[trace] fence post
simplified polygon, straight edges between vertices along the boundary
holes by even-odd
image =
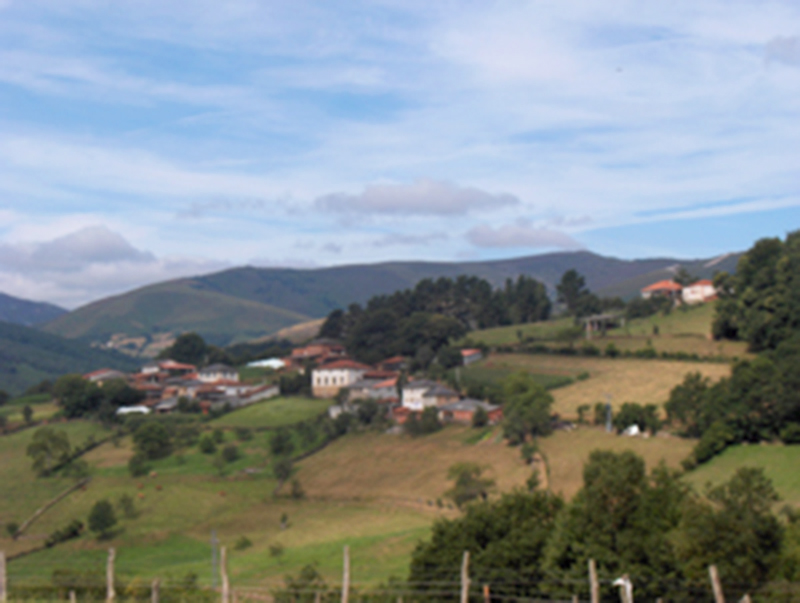
[[[115,548],[109,548],[108,555],[106,573],[107,592],[106,601],[109,603],[113,602],[116,596],[114,585],[114,572],[115,552]]]
[[[484,603],[491,603],[490,587],[488,584],[484,584],[483,589]]]
[[[69,593],[69,597],[70,603],[77,603],[77,599],[76,594],[74,590],[70,590]]]
[[[715,603],[725,603],[725,600],[716,565],[709,565],[709,573],[713,591]]]
[[[343,577],[341,601],[343,603],[348,603],[350,583],[350,567],[349,546],[345,544],[343,551]]]
[[[589,571],[590,593],[591,603],[600,603],[599,588],[598,578],[597,577],[596,564],[594,559],[589,559]]]
[[[227,567],[227,562],[226,547],[222,546],[220,549],[220,560],[221,582],[221,589],[222,603],[230,603],[230,588]]]
[[[7,581],[6,562],[5,553],[2,551],[0,551],[0,602],[4,603],[8,600],[7,589]]]
[[[461,572],[461,592],[460,603],[468,603],[469,588],[470,584],[469,575],[469,551],[464,551]]]
[[[160,592],[160,583],[158,577],[152,581],[151,588],[151,603],[159,603]]]

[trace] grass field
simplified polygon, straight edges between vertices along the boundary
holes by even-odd
[[[475,342],[482,342],[489,346],[512,345],[519,343],[521,334],[523,339],[528,338],[539,340],[553,340],[559,332],[573,325],[573,320],[569,318],[561,318],[546,321],[485,329],[471,332],[462,340],[455,345],[461,345],[466,339]]]
[[[576,417],[578,405],[605,402],[610,395],[612,407],[616,408],[625,402],[632,402],[661,404],[666,401],[672,388],[683,380],[686,373],[698,371],[714,380],[730,374],[730,368],[727,364],[634,359],[611,359],[591,357],[573,357],[549,355],[496,354],[474,366],[511,372],[521,369],[536,375],[548,375],[574,377],[582,373],[589,373],[589,378],[554,390],[552,394],[555,400],[554,411],[565,417]]]
[[[275,427],[297,423],[314,417],[326,411],[333,402],[330,400],[299,397],[279,397],[257,403],[224,415],[212,421],[210,425],[220,427],[243,427],[258,428]]]
[[[730,447],[721,454],[688,474],[686,478],[701,491],[709,484],[715,485],[728,480],[739,467],[761,467],[772,481],[782,500],[782,504],[788,503],[796,506],[800,506],[800,445],[787,446],[779,444],[761,444],[759,445],[741,445]]]
[[[678,468],[681,460],[687,457],[696,442],[662,434],[650,438],[619,436],[613,433],[606,433],[603,428],[591,427],[581,427],[571,432],[560,431],[547,438],[539,439],[539,447],[547,457],[550,472],[549,479],[550,487],[553,492],[560,493],[569,498],[573,496],[581,487],[583,466],[592,451],[600,449],[618,452],[630,450],[641,456],[650,469],[663,460],[669,467]]]

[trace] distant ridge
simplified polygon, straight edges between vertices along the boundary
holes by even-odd
[[[0,321],[29,326],[37,325],[43,323],[51,321],[58,317],[67,313],[67,310],[49,303],[32,301],[19,298],[0,292]]]
[[[366,301],[371,297],[411,287],[424,278],[455,277],[462,275],[476,275],[499,287],[509,278],[527,275],[542,281],[551,293],[565,271],[574,268],[585,276],[589,287],[596,291],[615,290],[614,294],[629,297],[638,293],[637,278],[647,278],[676,265],[692,266],[708,263],[709,259],[686,262],[672,258],[628,260],[606,257],[586,251],[545,254],[504,260],[472,262],[393,262],[301,270],[296,269],[241,267],[190,279],[182,279],[161,283],[95,302],[55,319],[43,327],[47,332],[104,343],[115,334],[124,333],[130,336],[151,337],[159,333],[198,332],[211,342],[222,345],[268,336],[284,328],[326,316],[331,310]]]
[[[82,342],[67,339],[28,327],[0,321],[0,388],[12,394],[19,394],[29,387],[46,379],[55,379],[66,373],[84,373],[101,368],[110,368],[122,370],[132,370],[138,365],[136,361],[123,355],[93,348]]]

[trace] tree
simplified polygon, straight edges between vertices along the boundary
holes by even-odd
[[[53,386],[53,394],[63,409],[65,414],[69,418],[77,418],[94,413],[98,410],[104,396],[100,388],[94,383],[86,380],[81,375],[71,374],[60,377]]]
[[[273,463],[273,476],[278,480],[278,484],[276,488],[277,492],[283,484],[291,477],[293,469],[291,459],[284,457],[275,460]]]
[[[274,456],[287,456],[291,455],[295,448],[293,439],[290,431],[286,428],[280,427],[274,431],[269,441],[270,450]]]
[[[144,392],[135,389],[130,386],[122,379],[111,379],[103,384],[102,391],[103,396],[113,408],[115,412],[117,408],[124,406],[131,406],[139,404],[145,397]]]
[[[412,553],[408,587],[423,595],[432,595],[437,598],[442,583],[458,583],[463,551],[470,550],[470,576],[475,584],[491,584],[492,594],[505,599],[539,599],[542,584],[546,579],[542,562],[545,554],[546,544],[552,532],[557,514],[563,507],[562,499],[542,491],[528,493],[517,490],[503,495],[497,501],[477,502],[467,506],[463,515],[453,520],[442,519],[434,523],[429,541],[420,542]]]
[[[444,494],[456,504],[460,510],[465,504],[477,499],[486,500],[490,491],[494,488],[495,483],[493,479],[482,477],[484,468],[476,463],[468,462],[460,462],[451,466],[448,471],[448,479],[455,481],[453,487]]]
[[[33,469],[41,476],[48,475],[55,466],[64,462],[70,457],[71,447],[66,432],[46,426],[40,428],[35,432],[31,441],[26,450],[26,454],[33,459]]]
[[[111,529],[117,524],[117,519],[112,505],[106,498],[95,503],[91,510],[88,520],[88,524],[91,531],[97,533],[99,538],[107,538],[110,534]]]
[[[503,427],[505,436],[512,445],[523,443],[527,436],[539,436],[549,434],[552,430],[551,408],[553,403],[553,397],[528,374],[522,371],[511,375],[506,380],[503,387],[504,407],[504,418]]]
[[[700,280],[697,276],[691,274],[682,266],[676,273],[673,278],[674,282],[683,286],[688,286]]]
[[[680,573],[670,539],[679,522],[682,503],[685,497],[685,488],[674,473],[662,466],[657,467],[648,478],[643,460],[632,452],[593,451],[583,471],[583,486],[570,505],[559,517],[547,550],[545,569],[553,578],[567,584],[584,585],[588,559],[594,557],[602,573],[618,576],[626,572],[636,576],[637,588],[645,598],[669,597],[670,592],[676,589]],[[572,586],[564,589],[556,588],[552,595],[563,597]],[[586,596],[589,588],[581,586],[577,594]],[[606,585],[606,596],[611,592]]]
[[[772,484],[761,468],[740,468],[729,481],[708,491],[705,500],[698,496],[690,497],[679,527],[676,543],[679,558],[683,560],[683,571],[693,586],[706,586],[707,566],[712,563],[717,565],[721,580],[736,599],[744,594],[743,585],[748,589],[754,589],[765,582],[777,567],[784,533],[782,525],[770,510],[778,497]]]
[[[446,369],[454,368],[463,365],[463,357],[460,349],[449,346],[444,346],[439,351],[437,357],[439,364]]]
[[[489,416],[486,410],[481,406],[479,406],[474,413],[472,419],[472,427],[477,428],[485,427],[489,422]]]
[[[191,364],[198,365],[204,362],[208,350],[206,343],[202,337],[196,333],[186,333],[177,337],[172,346],[164,350],[160,355],[162,358],[171,358],[176,361]]]
[[[26,404],[23,408],[23,417],[26,424],[31,424],[33,419],[34,411],[30,405]]]
[[[157,421],[147,421],[138,427],[133,434],[134,445],[137,453],[142,454],[146,459],[154,460],[167,457],[172,453],[172,439],[170,433],[163,424]]]
[[[211,434],[206,433],[200,438],[199,443],[199,450],[204,454],[213,454],[216,452],[217,448],[216,444]]]
[[[0,390],[0,406],[6,405],[10,398],[10,396],[6,391],[2,390]]]

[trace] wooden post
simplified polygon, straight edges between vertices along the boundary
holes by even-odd
[[[74,590],[70,590],[69,593],[69,597],[70,603],[77,603],[77,599],[76,594]]]
[[[110,548],[108,552],[106,578],[107,586],[107,594],[106,601],[110,603],[114,601],[116,596],[114,585],[114,572],[115,550],[114,548]]]
[[[713,591],[715,603],[725,603],[725,600],[716,565],[709,565],[709,573]]]
[[[159,579],[155,578],[152,582],[151,587],[151,603],[159,603],[160,593],[160,584]]]
[[[224,546],[220,548],[220,560],[221,582],[221,599],[222,603],[230,603],[230,586],[228,577],[226,547]]]
[[[4,603],[8,600],[7,587],[7,579],[6,564],[5,553],[2,551],[0,551],[0,602]]]
[[[468,603],[469,588],[470,584],[469,575],[469,551],[464,551],[462,563],[461,576],[461,592],[460,603]]]
[[[341,601],[343,603],[348,603],[350,583],[350,567],[349,546],[345,544],[343,551],[343,577]]]
[[[483,589],[484,603],[491,603],[490,588],[491,587],[487,584],[483,584]]]
[[[596,564],[594,559],[589,559],[589,573],[590,591],[590,595],[591,603],[600,603],[599,586],[596,568]]]
[[[321,595],[320,591],[316,591],[315,594],[314,603],[321,603]]]
[[[572,598],[572,603],[579,603],[579,598],[577,594],[574,594]]]

